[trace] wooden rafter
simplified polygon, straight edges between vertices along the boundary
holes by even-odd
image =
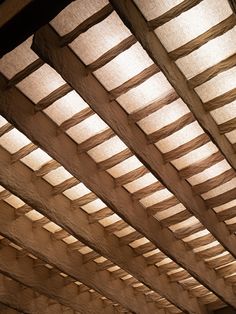
[[[22,197],[24,201],[62,227],[84,243],[92,247],[102,255],[108,258],[139,280],[140,280],[149,287],[163,296],[178,307],[191,313],[197,305],[193,306],[188,303],[188,293],[181,289],[181,287],[174,283],[169,283],[166,275],[159,276],[155,266],[150,267],[148,272],[145,271],[147,265],[143,256],[137,256],[134,260],[134,253],[131,248],[122,246],[118,241],[114,235],[109,234],[109,238],[105,235],[102,227],[98,224],[88,222],[87,214],[80,210],[75,211],[66,197],[62,195],[52,196],[52,192],[53,188],[41,178],[36,178],[35,174],[20,162],[11,164],[10,159],[10,154],[0,148],[0,159],[1,169],[11,169],[10,173],[15,174],[15,178],[10,178],[7,174],[8,170],[4,173],[0,171],[0,181],[3,185],[7,184],[7,188],[18,195]],[[65,214],[67,217],[67,222],[65,223],[63,218]],[[7,210],[8,206],[0,203]],[[108,228],[107,232],[112,232],[112,230]],[[29,181],[34,180],[34,185]],[[50,198],[51,202],[46,200]],[[21,180],[16,179],[21,177]],[[33,198],[29,195],[34,195]]]
[[[0,302],[22,313],[38,313],[42,312],[48,314],[64,313],[64,312],[60,304],[54,301],[53,304],[50,305],[51,300],[44,296],[38,294],[34,291],[27,287],[23,286],[17,282],[6,277],[0,274]]]
[[[87,154],[77,154],[77,146],[69,137],[64,134],[54,137],[58,134],[57,127],[52,122],[41,113],[34,114],[34,105],[16,89],[12,89],[4,92],[4,97],[2,103],[1,113],[27,135],[33,141],[38,143],[51,155],[59,161],[68,170],[77,178],[82,181],[93,191],[113,210],[117,213],[128,223],[144,235],[165,253],[187,270],[209,289],[213,291],[227,302],[231,304],[235,302],[231,287],[225,287],[224,292],[225,296],[222,296],[222,279],[217,279],[214,272],[207,268],[203,262],[197,260],[193,253],[186,250],[182,242],[176,241],[174,235],[167,229],[163,229],[156,219],[152,217],[148,217],[142,206],[133,202],[128,193],[122,188],[117,187],[114,190],[114,183],[112,178],[106,173],[101,171],[97,172],[97,166]],[[18,100],[17,111],[11,100],[11,96]],[[74,69],[77,69],[78,65],[77,60]],[[67,51],[68,48],[59,48]],[[32,126],[38,125],[38,129]],[[60,149],[63,144],[64,150]],[[78,84],[82,83],[78,79]],[[39,127],[43,124],[43,127]]]
[[[64,273],[81,282],[110,299],[122,305],[126,308],[137,313],[149,313],[156,310],[159,313],[154,303],[147,303],[143,294],[135,294],[135,293],[132,287],[128,287],[119,279],[112,278],[108,271],[102,270],[98,270],[95,263],[91,261],[84,264],[81,254],[72,250],[68,250],[67,245],[62,241],[53,241],[52,238],[48,232],[40,226],[35,225],[28,219],[24,216],[22,216],[17,219],[13,218],[15,215],[14,209],[7,205],[1,205],[5,207],[5,213],[1,212],[1,233],[6,237],[15,242],[22,247],[35,256],[41,259],[46,263],[55,267]],[[159,314],[163,313],[161,309]]]
[[[87,291],[80,293],[80,288],[76,284],[72,284],[65,278],[53,272],[45,266],[42,266],[33,259],[27,256],[21,256],[21,252],[9,246],[0,249],[0,272],[28,287],[62,304],[82,313],[99,314],[100,313],[112,314],[114,309],[111,305],[105,306],[101,299],[100,299]],[[57,289],[60,285],[62,289]],[[17,263],[13,262],[17,259]]]
[[[184,76],[177,66],[171,59],[154,32],[150,31],[148,24],[139,10],[131,0],[121,1],[112,0],[110,1],[123,21],[130,29],[156,64],[158,65],[174,88],[179,95],[188,106],[198,121],[201,126],[212,139],[212,140],[217,146],[234,169],[236,168],[236,156],[232,146],[225,137],[221,135],[215,122],[209,113],[205,112],[203,104],[196,92],[189,86]]]
[[[122,139],[127,145],[154,175],[168,187],[177,197],[207,228],[218,240],[226,248],[236,257],[235,244],[235,239],[231,237],[225,225],[220,225],[213,210],[208,210],[203,200],[199,197],[195,195],[189,185],[184,181],[180,179],[178,174],[170,164],[164,164],[162,157],[155,147],[148,144],[143,133],[134,125],[130,125],[126,114],[115,101],[110,102],[109,94],[91,75],[87,75],[84,66],[67,47],[60,48],[58,44],[60,40],[53,30],[45,26],[36,36],[34,40],[34,47],[39,55],[53,66],[90,105],[112,128]],[[46,41],[47,43],[47,48],[43,49],[41,44]],[[66,59],[67,61],[67,68],[61,66]],[[131,225],[135,223],[133,218],[127,222]],[[142,231],[148,239],[152,240],[147,234]],[[93,100],[96,94],[96,102]],[[153,236],[149,228],[149,233]],[[181,264],[179,258],[177,261]],[[171,252],[166,253],[168,256]],[[160,243],[156,246],[160,247]],[[119,210],[116,207],[115,211]]]

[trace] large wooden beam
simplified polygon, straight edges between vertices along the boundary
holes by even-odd
[[[162,310],[157,309],[154,303],[148,303],[144,295],[139,293],[135,293],[134,289],[126,285],[122,280],[114,278],[112,276],[107,270],[99,270],[98,266],[92,261],[84,263],[83,256],[77,251],[68,249],[68,245],[61,241],[52,240],[52,237],[50,233],[41,227],[34,224],[26,216],[21,216],[16,219],[15,212],[12,207],[2,202],[1,204],[0,219],[0,231],[3,236],[8,238],[26,250],[46,263],[53,266],[57,269],[75,279],[75,281],[79,281],[111,300],[136,313],[152,313],[152,311],[158,313],[163,314]]]
[[[33,290],[22,285],[17,282],[6,277],[0,274],[0,302],[14,309],[15,309],[21,313],[31,313],[33,314],[37,313],[54,314],[65,313],[65,312],[60,304],[54,301],[53,300],[54,305],[50,305],[51,300],[46,297],[42,295],[36,294]]]
[[[180,178],[177,171],[169,164],[165,164],[161,155],[156,148],[156,147],[148,144],[144,135],[138,127],[129,123],[128,116],[120,106],[114,101],[111,102],[109,94],[102,86],[92,75],[88,74],[85,67],[71,51],[68,47],[59,48],[60,39],[50,27],[44,27],[41,31],[36,34],[34,40],[34,48],[39,55],[53,66],[90,105],[113,129],[153,174],[171,190],[177,197],[206,227],[219,241],[219,242],[236,257],[236,252],[235,239],[232,237],[224,224],[220,224],[213,210],[208,210],[203,200],[195,194],[188,183]],[[149,221],[159,223],[150,217],[147,219],[142,216],[147,214],[141,209],[138,215],[137,207],[140,205],[136,204],[135,215],[131,217],[131,211],[123,211],[120,205],[126,203],[126,208],[128,199],[123,190],[122,192],[123,196],[119,197],[117,204],[113,210],[117,212],[131,225],[146,236],[151,241],[157,245],[163,252],[196,276],[196,272],[188,265],[195,265],[191,263],[186,264],[186,259],[180,256],[176,257],[172,248],[167,246],[172,244],[166,239],[173,236],[169,231],[165,230],[166,234],[166,238],[163,237],[163,229],[161,238],[166,242],[161,244],[161,240],[153,235],[157,235],[157,227],[152,231],[150,227],[146,231],[146,225],[140,225],[140,222]],[[111,193],[104,200],[104,192],[101,192],[96,184],[92,186],[87,174],[83,181],[94,191],[103,198],[104,201],[110,203]],[[75,169],[71,169],[76,177],[80,176],[82,172],[75,174]],[[196,278],[201,281],[206,276],[203,275]],[[114,194],[118,195],[118,189],[117,187]],[[111,184],[109,190],[113,189]],[[43,146],[47,151],[47,146]],[[99,176],[103,175],[100,171]],[[131,204],[132,208],[135,205]]]
[[[115,9],[123,21],[130,29],[156,64],[158,65],[174,88],[179,95],[188,106],[198,121],[201,126],[212,139],[212,140],[218,147],[222,153],[234,169],[236,168],[236,156],[232,146],[226,138],[227,137],[221,135],[215,122],[209,113],[205,112],[203,104],[196,92],[190,87],[186,79],[175,63],[171,59],[159,40],[153,31],[150,31],[148,24],[142,14],[135,5],[132,0],[119,1],[115,0],[110,0]]]
[[[142,255],[134,257],[134,253],[130,247],[121,245],[116,237],[110,233],[104,234],[104,229],[100,224],[96,223],[90,224],[86,213],[81,210],[73,210],[71,203],[64,195],[53,195],[53,187],[40,177],[36,177],[35,173],[19,161],[11,164],[11,155],[0,147],[0,180],[1,184],[14,193],[18,195],[28,204],[33,208],[37,210],[59,225],[64,229],[102,255],[106,257],[149,287],[160,294],[176,306],[184,310],[191,312],[196,312],[197,305],[189,297],[188,293],[175,283],[170,283],[168,279],[164,274],[160,276],[155,266],[149,266],[147,270],[147,263]],[[0,206],[6,210],[7,205],[0,201]],[[67,219],[63,219],[66,215]]]
[[[103,314],[101,313],[111,314],[115,313],[113,308],[111,305],[107,306],[104,305],[101,299],[95,298],[88,292],[79,293],[79,287],[75,284],[67,284],[66,279],[55,273],[52,274],[50,270],[44,266],[36,265],[36,261],[27,256],[21,256],[21,252],[17,252],[17,250],[9,246],[0,249],[0,272],[43,295],[55,300],[59,303],[83,314]],[[1,205],[1,210],[5,210],[4,209]]]
[[[53,1],[41,0],[29,1],[25,0],[18,1],[14,6],[12,1],[5,0],[1,7],[1,16],[6,22],[0,29],[0,41],[5,43],[1,45],[0,52],[0,58],[5,54],[15,48],[42,26],[47,23],[52,19],[73,0],[59,0]],[[22,3],[19,5],[20,1]]]

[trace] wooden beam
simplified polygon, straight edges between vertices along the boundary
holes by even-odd
[[[49,27],[44,27],[36,36],[34,40],[34,49],[53,66],[90,105],[112,128],[145,165],[159,180],[165,184],[170,191],[176,195],[179,200],[195,215],[226,248],[236,256],[236,252],[235,239],[229,233],[225,225],[219,223],[214,212],[207,209],[203,200],[194,193],[189,184],[185,181],[180,179],[177,171],[169,164],[164,164],[163,158],[154,145],[149,145],[142,131],[135,124],[131,125],[127,115],[124,111],[115,101],[110,102],[109,94],[95,78],[91,75],[85,75],[85,70],[84,66],[72,52],[68,47],[59,48],[59,39],[55,32]],[[89,174],[87,173],[82,181],[99,195],[109,207],[113,205],[112,209],[116,212],[128,223],[154,243],[168,256],[188,270],[196,279],[200,281],[207,276],[203,274],[196,277],[195,262],[190,262],[186,266],[186,254],[184,257],[180,255],[175,242],[175,249],[172,244],[166,240],[172,238],[174,242],[173,234],[165,229],[166,237],[165,237],[162,229],[160,238],[157,236],[160,226],[157,221],[150,216],[147,220],[146,213],[143,209],[138,209],[140,204],[136,204],[135,209],[128,210],[124,211],[123,206],[127,207],[128,202],[134,209],[134,205],[128,200],[129,194],[124,195],[124,190],[121,197],[118,187],[114,191],[114,199],[109,193],[106,198],[103,190],[102,194],[98,187],[99,183],[93,184],[88,180]],[[69,167],[76,177],[81,176],[81,172],[76,174],[76,170]],[[111,204],[111,199],[119,200],[116,204]],[[44,143],[45,151],[51,144]],[[103,174],[106,184],[112,179],[105,179],[106,174]],[[8,119],[13,120],[16,124],[18,119],[11,119],[8,114]],[[112,191],[112,182],[108,190]],[[21,128],[26,129],[21,123]],[[45,48],[45,40],[48,44]],[[96,94],[96,102],[93,101]],[[95,176],[93,171],[93,182]],[[98,175],[102,176],[101,171]],[[139,224],[142,220],[142,226]],[[63,63],[67,60],[66,65]],[[125,204],[120,207],[121,203]],[[122,5],[126,3],[122,1]],[[211,283],[216,287],[215,283]],[[6,116],[6,109],[4,113]]]
[[[15,48],[25,40],[43,25],[47,23],[52,19],[73,0],[60,0],[56,1],[38,0],[33,1],[26,1],[29,2],[1,27],[0,32],[0,41],[5,43],[1,45],[0,52],[0,58],[5,54]],[[2,8],[1,16],[5,18],[4,15],[9,15],[9,12],[6,10],[7,6]],[[11,7],[11,12],[13,9]]]
[[[189,304],[188,293],[175,284],[169,284],[167,276],[159,277],[157,269],[154,265],[147,270],[147,265],[143,256],[138,256],[134,259],[134,251],[128,246],[122,246],[114,235],[104,233],[103,227],[99,224],[89,223],[87,214],[81,210],[73,210],[71,203],[64,195],[53,196],[52,192],[54,188],[49,185],[45,180],[36,177],[33,171],[19,161],[13,164],[10,163],[11,158],[9,153],[0,148],[0,183],[7,186],[7,188],[20,197],[28,204],[49,218],[71,234],[122,268],[149,287],[160,294],[178,307],[189,311],[189,313],[194,313]],[[6,205],[0,201],[0,205],[6,209],[3,212],[7,211]],[[6,173],[12,173],[11,177]],[[88,281],[84,283],[88,286]],[[4,166],[5,171],[2,171]],[[66,214],[67,219],[64,218]]]
[[[15,219],[15,210],[6,204],[1,204],[1,207],[5,209],[0,211],[0,226],[1,234],[13,241],[26,250],[46,263],[53,266],[57,269],[75,279],[75,281],[79,281],[83,283],[87,286],[117,303],[121,304],[126,308],[136,313],[158,313],[163,314],[162,310],[158,310],[154,303],[147,303],[144,295],[140,294],[136,294],[133,288],[127,286],[121,279],[114,279],[108,271],[104,270],[98,270],[96,264],[92,261],[84,264],[82,255],[77,251],[73,251],[69,250],[67,245],[62,241],[53,240],[49,232],[39,226],[35,226],[27,217],[21,216],[17,219]]]
[[[42,295],[36,294],[33,290],[26,287],[2,275],[0,275],[0,302],[22,313],[42,313],[49,314],[64,313],[64,312],[60,304],[56,302],[52,305],[50,305],[50,299]]]
[[[150,31],[148,24],[139,10],[131,0],[122,1],[120,2],[116,0],[110,0],[110,1],[125,24],[130,28],[132,32],[140,42],[149,55],[158,66],[183,100],[188,106],[203,129],[210,136],[212,140],[217,146],[234,169],[236,168],[236,156],[232,146],[226,138],[227,137],[221,135],[215,122],[209,113],[205,112],[203,104],[196,92],[189,86],[187,80],[177,66],[171,59],[154,32]]]

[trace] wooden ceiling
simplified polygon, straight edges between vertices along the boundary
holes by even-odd
[[[109,0],[78,0],[74,1],[29,2],[7,21],[0,31],[1,36],[9,37],[1,51],[0,73],[0,313],[73,313],[104,314],[121,313],[160,314],[183,313],[196,314],[236,312],[236,154],[236,17],[233,11],[235,3],[224,0]],[[7,1],[0,8],[4,13]]]

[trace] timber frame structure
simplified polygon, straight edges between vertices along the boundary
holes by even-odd
[[[0,33],[2,43],[0,65],[0,313],[97,314],[133,313],[142,314],[178,314],[236,313],[236,31],[235,1],[223,0],[95,0],[21,1],[13,8],[14,1],[6,0],[0,5],[2,19]]]

